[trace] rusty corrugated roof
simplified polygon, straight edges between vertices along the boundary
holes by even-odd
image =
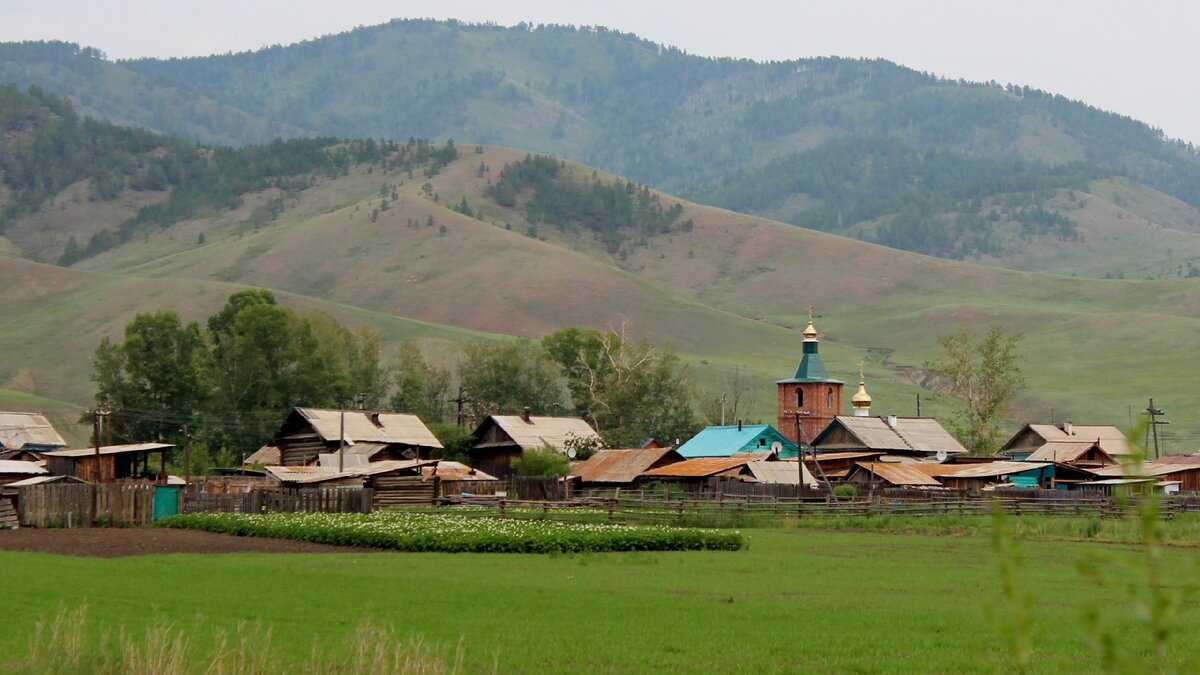
[[[435,466],[425,466],[420,469],[421,475],[427,479],[436,476],[448,481],[494,481],[499,479],[491,475],[462,463],[453,461],[439,460]]]
[[[1033,470],[1037,470],[1047,467],[1052,466],[1053,462],[1003,461],[997,461],[984,464],[966,464],[963,469],[947,476],[954,478],[986,478],[1001,477]]]
[[[642,475],[650,477],[703,477],[717,474],[744,466],[751,462],[767,458],[771,453],[740,453],[733,457],[707,457],[688,459],[665,466],[645,471]]]
[[[598,451],[586,460],[578,463],[571,469],[571,474],[579,477],[584,483],[629,483],[656,464],[673,454],[676,462],[683,460],[671,448],[642,448],[640,449],[607,449]]]
[[[0,412],[0,448],[9,449],[19,449],[26,445],[48,448],[57,447],[66,447],[67,444],[53,427],[45,416],[39,413],[7,412]]]
[[[912,463],[857,462],[856,462],[856,466],[895,486],[942,487],[941,483],[930,476],[914,468]]]

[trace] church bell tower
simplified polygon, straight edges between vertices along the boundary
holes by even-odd
[[[830,378],[819,355],[819,342],[812,318],[812,307],[809,307],[809,323],[803,333],[802,355],[792,377],[777,382],[778,400],[778,430],[788,438],[802,447],[810,443],[842,410],[843,382]]]

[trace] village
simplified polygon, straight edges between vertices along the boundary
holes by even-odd
[[[173,444],[146,442],[70,449],[43,414],[0,412],[0,526],[85,527],[97,523],[146,524],[181,512],[299,510],[367,511],[402,505],[494,504],[505,501],[569,502],[653,491],[721,500],[731,497],[835,503],[845,500],[980,498],[989,494],[1051,499],[1153,492],[1169,494],[1200,491],[1200,454],[1145,458],[1116,425],[1027,423],[991,456],[973,456],[936,418],[871,415],[873,401],[861,372],[849,415],[843,414],[844,382],[831,378],[820,356],[818,334],[811,318],[803,334],[801,356],[791,376],[778,381],[777,425],[742,423],[708,427],[676,446],[653,438],[636,448],[602,448],[599,434],[581,417],[490,414],[474,428],[468,463],[441,459],[442,444],[416,414],[295,407],[281,423],[277,433],[238,467],[225,468],[210,476],[170,475],[166,466]],[[522,477],[514,467],[525,454],[550,451],[571,459],[566,475]]]

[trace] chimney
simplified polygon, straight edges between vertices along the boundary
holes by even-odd
[[[521,419],[526,423],[531,423],[531,411],[530,407],[525,407],[521,415]]]
[[[886,418],[886,422],[891,429],[895,430],[897,426],[897,415],[888,415]]]
[[[1062,429],[1065,434],[1069,436],[1074,436],[1072,423],[1068,421],[1064,421],[1063,426],[1062,424]]]

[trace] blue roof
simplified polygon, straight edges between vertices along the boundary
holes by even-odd
[[[798,457],[798,447],[769,424],[743,424],[740,429],[736,426],[711,426],[707,427],[678,448],[677,452],[685,458],[706,457],[729,457],[738,452],[770,452],[773,443],[778,440],[783,446],[781,457]]]

